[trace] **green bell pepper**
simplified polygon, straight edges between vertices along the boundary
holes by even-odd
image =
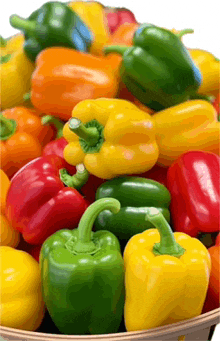
[[[113,333],[117,331],[122,320],[124,304],[124,264],[120,249],[120,245],[118,239],[110,231],[105,231],[91,232],[96,215],[106,208],[116,214],[120,209],[120,205],[119,201],[113,198],[108,198],[99,200],[88,207],[81,219],[78,228],[73,230],[60,230],[48,238],[44,243],[41,249],[40,256],[40,263],[42,279],[43,297],[51,318],[59,330],[65,334],[98,334]]]
[[[48,2],[32,13],[28,19],[23,19],[16,15],[12,15],[10,18],[10,24],[15,28],[22,30],[25,35],[24,51],[30,60],[34,61],[40,51],[48,47],[55,46],[62,46],[76,49],[80,51],[87,52],[89,49],[93,39],[92,35],[88,27],[74,11],[64,3],[60,2]]]
[[[175,105],[187,100],[200,86],[202,79],[201,73],[194,63],[189,53],[179,38],[184,34],[193,32],[190,30],[184,30],[178,34],[173,33],[168,30],[148,24],[142,24],[135,33],[132,47],[122,46],[105,46],[105,53],[115,52],[123,55],[120,71],[122,80],[130,92],[143,104],[156,111]]]
[[[145,230],[154,227],[149,221],[145,221],[145,217],[149,207],[156,207],[161,211],[167,221],[170,222],[170,216],[169,207],[171,199],[170,193],[165,186],[153,180],[140,177],[118,177],[103,183],[96,191],[96,199],[99,200],[102,198],[112,197],[120,201],[121,208],[118,214],[114,215],[108,210],[102,211],[95,220],[95,229],[98,230],[106,229],[112,232],[121,240],[126,241],[136,234],[141,233]]]

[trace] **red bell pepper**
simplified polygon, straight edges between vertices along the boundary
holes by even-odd
[[[22,233],[24,240],[31,244],[40,245],[52,234],[58,230],[63,229],[71,229],[76,228],[82,215],[88,206],[87,200],[74,188],[65,187],[59,176],[59,170],[65,167],[64,159],[51,154],[50,156],[40,157],[28,163],[15,174],[11,181],[11,185],[8,192],[6,203],[6,215],[9,221],[14,228]],[[81,186],[86,177],[85,171],[81,180],[79,173],[75,174],[76,183],[81,182]]]
[[[167,180],[167,186],[172,196],[170,208],[174,230],[186,233],[195,238],[199,232],[210,233],[219,231],[220,207],[219,208],[220,196],[220,188],[219,184],[220,172],[220,157],[212,153],[201,151],[191,151],[181,155],[168,169]]]
[[[129,23],[127,24],[133,23],[137,23],[135,16],[131,11],[125,8],[119,8],[105,7],[106,18],[107,18],[109,32],[112,34],[115,32],[118,27],[125,23]]]
[[[203,309],[203,313],[210,311],[219,307],[220,303],[220,234],[219,234],[216,240],[216,244],[208,249],[211,258],[211,262],[212,264],[210,278],[208,290],[205,302]]]

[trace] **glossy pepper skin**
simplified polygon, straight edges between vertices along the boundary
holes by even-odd
[[[104,6],[100,3],[95,1],[73,1],[67,4],[74,12],[78,14],[78,15],[88,27],[93,37],[91,45],[89,50],[90,54],[99,55],[103,54],[102,50],[104,46],[108,43],[109,39],[109,33],[108,28]]]
[[[219,231],[220,207],[219,208],[220,196],[219,180],[220,176],[220,157],[211,153],[200,151],[191,151],[180,156],[169,168],[167,176],[167,186],[171,194],[171,204],[170,208],[172,217],[173,227],[175,231],[183,232],[194,237],[198,236],[198,232],[210,233]]]
[[[42,278],[43,296],[48,310],[53,321],[62,333],[69,334],[104,334],[117,332],[122,318],[124,302],[124,265],[122,256],[120,252],[120,245],[118,239],[110,231],[105,231],[91,232],[94,221],[97,215],[104,209],[109,209],[116,214],[120,209],[120,203],[116,200],[112,198],[99,200],[88,207],[81,219],[78,227],[75,231],[65,230],[58,231],[45,241],[41,250],[40,257],[40,262]]]
[[[207,95],[211,95],[215,96],[219,95],[220,89],[219,74],[220,76],[220,60],[215,57],[214,55],[207,51],[198,49],[189,49],[189,52],[194,62],[200,70],[202,75],[202,82],[198,90],[199,95],[200,94]]]
[[[77,165],[79,162],[84,164],[88,172],[103,179],[109,179],[121,175],[135,173],[140,173],[153,167],[157,160],[158,156],[158,148],[155,139],[154,125],[150,116],[139,109],[133,104],[127,101],[116,99],[112,100],[110,99],[102,98],[95,100],[88,100],[80,102],[75,108],[72,113],[72,118],[64,125],[63,135],[69,143],[64,150],[64,157],[66,161],[72,165]]]
[[[32,81],[31,100],[34,106],[43,112],[60,118],[64,120],[68,120],[74,107],[81,101],[88,99],[93,99],[101,97],[107,97],[111,98],[116,96],[118,88],[118,80],[109,59],[105,57],[98,57],[70,49],[58,47],[56,48],[49,48],[41,52],[37,59],[36,68],[32,77]]]
[[[10,38],[6,39],[1,38],[0,47],[1,45],[0,54],[1,76],[1,92],[0,105],[2,110],[23,104],[24,102],[23,96],[30,90],[31,80],[31,76],[34,70],[34,65],[26,56],[23,49],[24,37],[21,33]]]
[[[31,14],[28,19],[23,19],[16,15],[12,15],[10,18],[10,24],[15,28],[22,30],[25,35],[25,39],[24,50],[26,54],[31,61],[34,61],[41,50],[53,46],[64,46],[86,52],[90,47],[92,40],[92,36],[87,26],[74,11],[73,11],[64,3],[56,1],[54,2],[47,2]]]
[[[192,238],[186,234],[178,232],[173,233],[169,225],[161,213],[155,208],[151,208],[147,214],[147,218],[157,228],[148,230],[140,234],[133,236],[128,242],[124,251],[125,273],[125,288],[126,292],[125,305],[125,323],[127,331],[133,331],[153,328],[188,319],[200,315],[204,303],[209,281],[211,263],[208,251],[205,247],[198,239]]]
[[[105,48],[105,53],[116,52],[123,55],[123,60],[121,66],[121,77],[123,82],[131,93],[142,103],[154,110],[157,111],[167,108],[187,100],[191,94],[195,93],[201,84],[201,74],[199,70],[193,62],[187,50],[180,39],[181,34],[188,33],[188,30],[184,31],[178,35],[168,30],[148,24],[142,24],[136,31],[133,40],[133,47],[110,46]]]
[[[220,305],[220,233],[216,239],[216,241],[215,245],[209,248],[208,251],[210,255],[211,259],[212,266],[211,271],[209,285],[205,303],[203,309],[203,313],[210,311],[219,307]]]
[[[1,282],[1,305],[0,309],[1,321],[0,323],[2,326],[19,329],[30,331],[35,331],[40,325],[44,316],[44,304],[42,296],[41,283],[41,277],[39,265],[33,257],[24,251],[16,250],[8,246],[0,246],[1,274],[0,278]]]
[[[14,228],[22,233],[24,240],[31,244],[39,245],[43,243],[45,239],[58,230],[65,228],[73,228],[77,227],[78,223],[88,204],[84,198],[75,188],[65,187],[59,176],[59,170],[65,166],[64,160],[52,154],[51,156],[41,157],[34,160],[23,167],[20,171],[16,173],[11,182],[7,197],[6,210],[6,216]],[[76,173],[75,186],[79,185],[80,179]]]
[[[16,107],[9,109],[7,109],[0,114],[0,147],[1,167],[10,178],[22,167],[34,158],[39,157],[42,153],[42,148],[55,137],[55,130],[50,126],[43,126],[41,120],[33,109],[22,107]]]
[[[163,214],[168,222],[170,221],[169,205],[171,199],[170,194],[166,187],[159,183],[158,182],[140,177],[119,177],[105,182],[97,189],[96,195],[96,199],[111,197],[119,200],[121,207],[120,212],[116,215],[106,210],[101,212],[98,216],[95,222],[95,229],[98,230],[107,229],[113,233],[121,240],[128,240],[135,234],[143,232],[143,231],[154,227],[150,222],[144,220],[149,207],[157,207]]]
[[[8,246],[15,247],[19,244],[20,236],[19,232],[14,229],[8,221],[5,215],[5,209],[7,193],[10,186],[10,181],[9,179],[2,169],[0,169],[0,245],[3,246]]]
[[[158,164],[166,167],[171,166],[174,161],[182,154],[189,151],[198,150],[215,153],[215,154],[219,155],[220,127],[217,117],[217,113],[212,104],[204,100],[191,100],[186,102],[185,102],[154,114],[152,118],[155,124],[156,138],[160,152],[158,160]],[[167,124],[167,120],[169,120],[169,124]]]
[[[125,23],[129,25],[132,24],[136,24],[137,22],[135,16],[131,11],[126,8],[123,8],[105,7],[105,12],[108,24],[108,28],[110,32],[110,34],[113,34],[121,25],[125,24]]]

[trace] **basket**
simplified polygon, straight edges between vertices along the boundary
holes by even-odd
[[[165,326],[152,329],[146,331],[126,332],[101,335],[75,335],[51,334],[35,332],[31,332],[5,327],[0,327],[0,334],[4,341],[77,341],[92,341],[96,340],[101,341],[163,341],[176,341],[180,340],[189,341],[205,341],[209,340],[214,328],[220,321],[220,308],[216,309],[194,318]],[[185,339],[181,336],[185,335]]]

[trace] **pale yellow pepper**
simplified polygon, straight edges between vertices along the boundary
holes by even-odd
[[[68,6],[77,13],[80,17],[87,25],[91,31],[93,35],[93,41],[90,50],[91,54],[99,55],[103,54],[102,50],[105,45],[107,45],[110,36],[107,28],[106,15],[105,17],[104,7],[101,3],[94,1],[87,1],[89,2],[81,1],[75,1],[68,3]]]
[[[40,326],[44,315],[44,304],[41,289],[41,276],[38,262],[29,254],[23,251],[17,250],[7,246],[1,246],[0,250],[1,272],[0,276],[1,290],[0,299],[1,303],[0,308],[0,323],[2,326],[25,330],[34,331]]]
[[[220,60],[215,57],[214,55],[207,51],[198,49],[189,49],[189,52],[194,62],[199,68],[201,72],[202,76],[202,83],[198,90],[198,93],[204,95],[212,95],[216,97],[219,94],[220,90]]]
[[[124,252],[125,272],[125,287],[126,291],[125,308],[125,323],[127,331],[133,331],[149,329],[173,323],[192,318],[201,314],[207,291],[209,281],[211,262],[208,251],[202,243],[197,239],[180,232],[173,233],[169,225],[161,213],[155,208],[150,208],[146,218],[157,228],[155,229],[150,229],[140,234],[137,234],[130,239],[127,244]]]
[[[19,34],[5,40],[1,39],[1,47],[0,51],[1,67],[1,94],[0,98],[2,110],[16,106],[24,103],[23,95],[30,90],[31,76],[34,69],[34,65],[26,56],[23,49],[24,39],[24,35]]]
[[[165,166],[170,166],[182,153],[193,150],[199,150],[211,152],[219,155],[220,141],[220,123],[217,118],[217,113],[212,104],[204,100],[191,100],[155,113],[152,117],[155,125],[156,137],[160,154],[158,160],[158,164]]]
[[[0,245],[16,247],[18,244],[20,240],[20,233],[12,227],[5,215],[5,211],[6,199],[7,193],[10,186],[10,181],[6,174],[5,174],[3,170],[0,169]]]
[[[94,100],[85,100],[76,105],[72,112],[72,118],[65,125],[63,131],[63,136],[69,143],[64,150],[64,157],[67,162],[72,165],[76,165],[80,163],[84,164],[89,173],[104,179],[109,179],[120,175],[129,174],[141,173],[146,171],[153,167],[157,160],[158,156],[158,147],[155,138],[155,130],[152,118],[149,114],[145,113],[133,104],[125,100],[101,98]]]

